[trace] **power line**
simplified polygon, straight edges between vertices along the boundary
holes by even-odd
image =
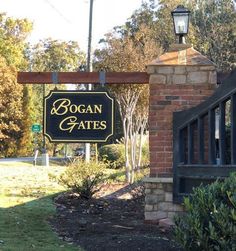
[[[62,14],[62,12],[55,7],[49,0],[44,0],[58,15],[64,19],[64,21],[65,21],[70,24],[72,24],[71,20],[70,20]]]

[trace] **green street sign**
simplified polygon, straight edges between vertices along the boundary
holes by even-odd
[[[33,124],[31,128],[32,130],[32,132],[40,132],[41,130],[41,125],[37,124]]]

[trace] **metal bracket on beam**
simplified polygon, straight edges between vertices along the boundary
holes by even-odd
[[[58,84],[58,72],[52,72],[52,80],[53,84]]]
[[[52,81],[54,85],[55,83],[55,90],[57,90],[57,86],[56,86],[58,83],[58,72],[52,72]]]
[[[99,81],[102,86],[103,88],[106,82],[106,72],[104,71],[99,71]]]

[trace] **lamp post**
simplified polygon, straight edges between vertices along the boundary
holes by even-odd
[[[185,44],[185,40],[184,36],[187,35],[189,26],[189,23],[190,11],[183,6],[184,5],[180,5],[175,9],[174,9],[171,13],[173,20],[174,26],[174,30],[176,35],[179,36],[179,44]]]

